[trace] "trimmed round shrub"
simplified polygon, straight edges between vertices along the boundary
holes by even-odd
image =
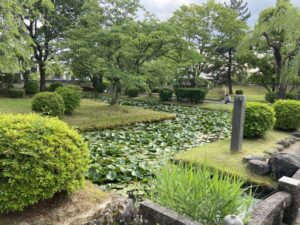
[[[78,92],[81,94],[82,94],[83,90],[83,88],[77,85],[67,85],[66,87]]]
[[[11,89],[7,90],[7,97],[12,98],[23,98],[25,95],[25,91],[22,89]]]
[[[277,99],[277,93],[273,92],[267,92],[265,96],[265,100],[270,103],[274,103]]]
[[[169,101],[171,100],[173,95],[173,91],[171,89],[167,88],[162,88],[164,89],[160,89],[159,94],[161,102],[162,101]]]
[[[238,95],[243,95],[244,93],[244,91],[240,89],[241,90],[236,90],[235,94]]]
[[[266,133],[267,131],[272,129],[274,125],[275,121],[275,113],[273,108],[266,104],[260,103],[247,103],[245,113],[244,135],[244,137],[248,138],[252,138],[263,137]]]
[[[56,91],[56,93],[60,95],[63,99],[64,104],[65,108],[65,113],[68,114],[72,114],[72,113],[76,108],[80,106],[81,97],[81,93],[77,87],[79,87],[81,91],[81,88],[78,86],[67,86],[63,87],[59,87]]]
[[[35,94],[39,92],[40,90],[39,83],[36,81],[29,81],[26,85],[25,83],[24,89],[25,87],[25,93],[28,94]]]
[[[65,86],[60,82],[53,82],[55,83],[51,83],[48,88],[48,91],[53,92],[55,92],[56,89],[60,87],[61,87]]]
[[[0,114],[0,177],[1,181],[0,186],[0,213],[4,213],[14,211],[19,211],[44,199],[48,199],[53,197],[55,193],[66,191],[70,193],[79,188],[83,183],[85,174],[88,168],[89,160],[89,155],[87,146],[80,135],[73,129],[69,128],[68,125],[56,118],[45,117],[35,114],[18,115],[6,114]]]
[[[56,93],[50,92],[42,92],[44,93],[39,93],[35,95],[33,100],[32,103],[32,110],[43,115],[50,116],[55,116],[60,117],[64,114],[65,110],[65,108],[64,101],[62,97]]]
[[[277,129],[284,130],[295,130],[299,128],[300,126],[300,102],[295,100],[278,100],[274,105],[275,112],[276,118],[276,122],[275,126]]]
[[[137,97],[139,93],[139,89],[136,87],[128,87],[126,90],[126,95],[127,93],[128,97],[133,98],[133,97]]]

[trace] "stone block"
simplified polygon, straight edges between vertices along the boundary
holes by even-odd
[[[140,204],[139,209],[139,213],[142,218],[142,224],[145,225],[158,225],[156,224],[165,225],[203,225],[203,224],[192,220],[173,211],[157,204],[147,200],[141,203]]]
[[[267,162],[266,161],[256,160],[250,160],[247,167],[248,167],[248,169],[254,173],[261,175],[266,175],[270,173],[270,168]]]

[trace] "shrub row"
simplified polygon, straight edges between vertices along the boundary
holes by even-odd
[[[171,100],[173,95],[173,91],[171,89],[167,88],[162,88],[164,89],[160,89],[159,92],[160,100],[163,101],[169,101]]]
[[[175,91],[176,96],[178,101],[189,101],[190,103],[194,103],[194,104],[198,103],[202,103],[204,100],[207,93],[207,91],[206,89],[192,88],[177,88]]]
[[[25,91],[22,89],[8,89],[6,93],[7,93],[7,97],[12,98],[23,98],[25,95]]]

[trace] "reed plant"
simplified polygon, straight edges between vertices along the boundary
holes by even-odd
[[[205,166],[203,167],[188,166],[169,164],[157,170],[156,177],[151,186],[149,193],[149,198],[153,201],[159,204],[175,211],[182,215],[185,215],[197,221],[199,221],[207,225],[219,225],[223,224],[223,220],[226,215],[239,215],[246,219],[250,207],[252,203],[252,194],[248,190],[244,188],[244,181],[238,177],[211,170]]]

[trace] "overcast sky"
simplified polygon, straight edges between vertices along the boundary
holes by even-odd
[[[177,10],[180,6],[184,4],[197,3],[202,3],[207,1],[205,0],[141,0],[141,2],[147,10],[151,12],[156,14],[161,20],[165,20],[169,18],[175,10]],[[252,14],[252,16],[249,21],[249,25],[253,25],[257,19],[260,12],[267,7],[275,5],[276,1],[277,0],[247,0],[250,9]],[[300,7],[300,0],[292,0],[294,4]],[[220,2],[228,1],[229,0],[216,0]]]

